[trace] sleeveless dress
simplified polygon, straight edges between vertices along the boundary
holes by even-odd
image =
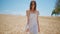
[[[38,34],[38,29],[37,18],[37,14],[31,13],[30,12],[29,21],[29,32],[32,34]]]

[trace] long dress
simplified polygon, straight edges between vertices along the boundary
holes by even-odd
[[[29,32],[32,34],[38,34],[38,29],[37,18],[37,14],[31,13],[30,12],[29,21]]]

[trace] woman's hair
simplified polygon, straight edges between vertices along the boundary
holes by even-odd
[[[36,10],[36,1],[32,1],[31,0],[30,7],[30,11],[32,8],[32,3],[34,2],[35,8],[34,6],[34,10]]]

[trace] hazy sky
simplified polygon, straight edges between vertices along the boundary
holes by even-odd
[[[0,14],[7,14],[20,15],[24,15],[22,16],[26,15],[26,10],[28,10],[30,5],[30,1],[32,0],[0,0]],[[36,0],[37,5],[37,9],[39,12],[41,17],[42,16],[50,16],[52,11],[53,10],[55,6],[56,0]]]

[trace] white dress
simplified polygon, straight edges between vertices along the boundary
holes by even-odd
[[[38,29],[37,18],[37,14],[31,13],[30,12],[29,21],[29,32],[32,34],[38,34]]]

